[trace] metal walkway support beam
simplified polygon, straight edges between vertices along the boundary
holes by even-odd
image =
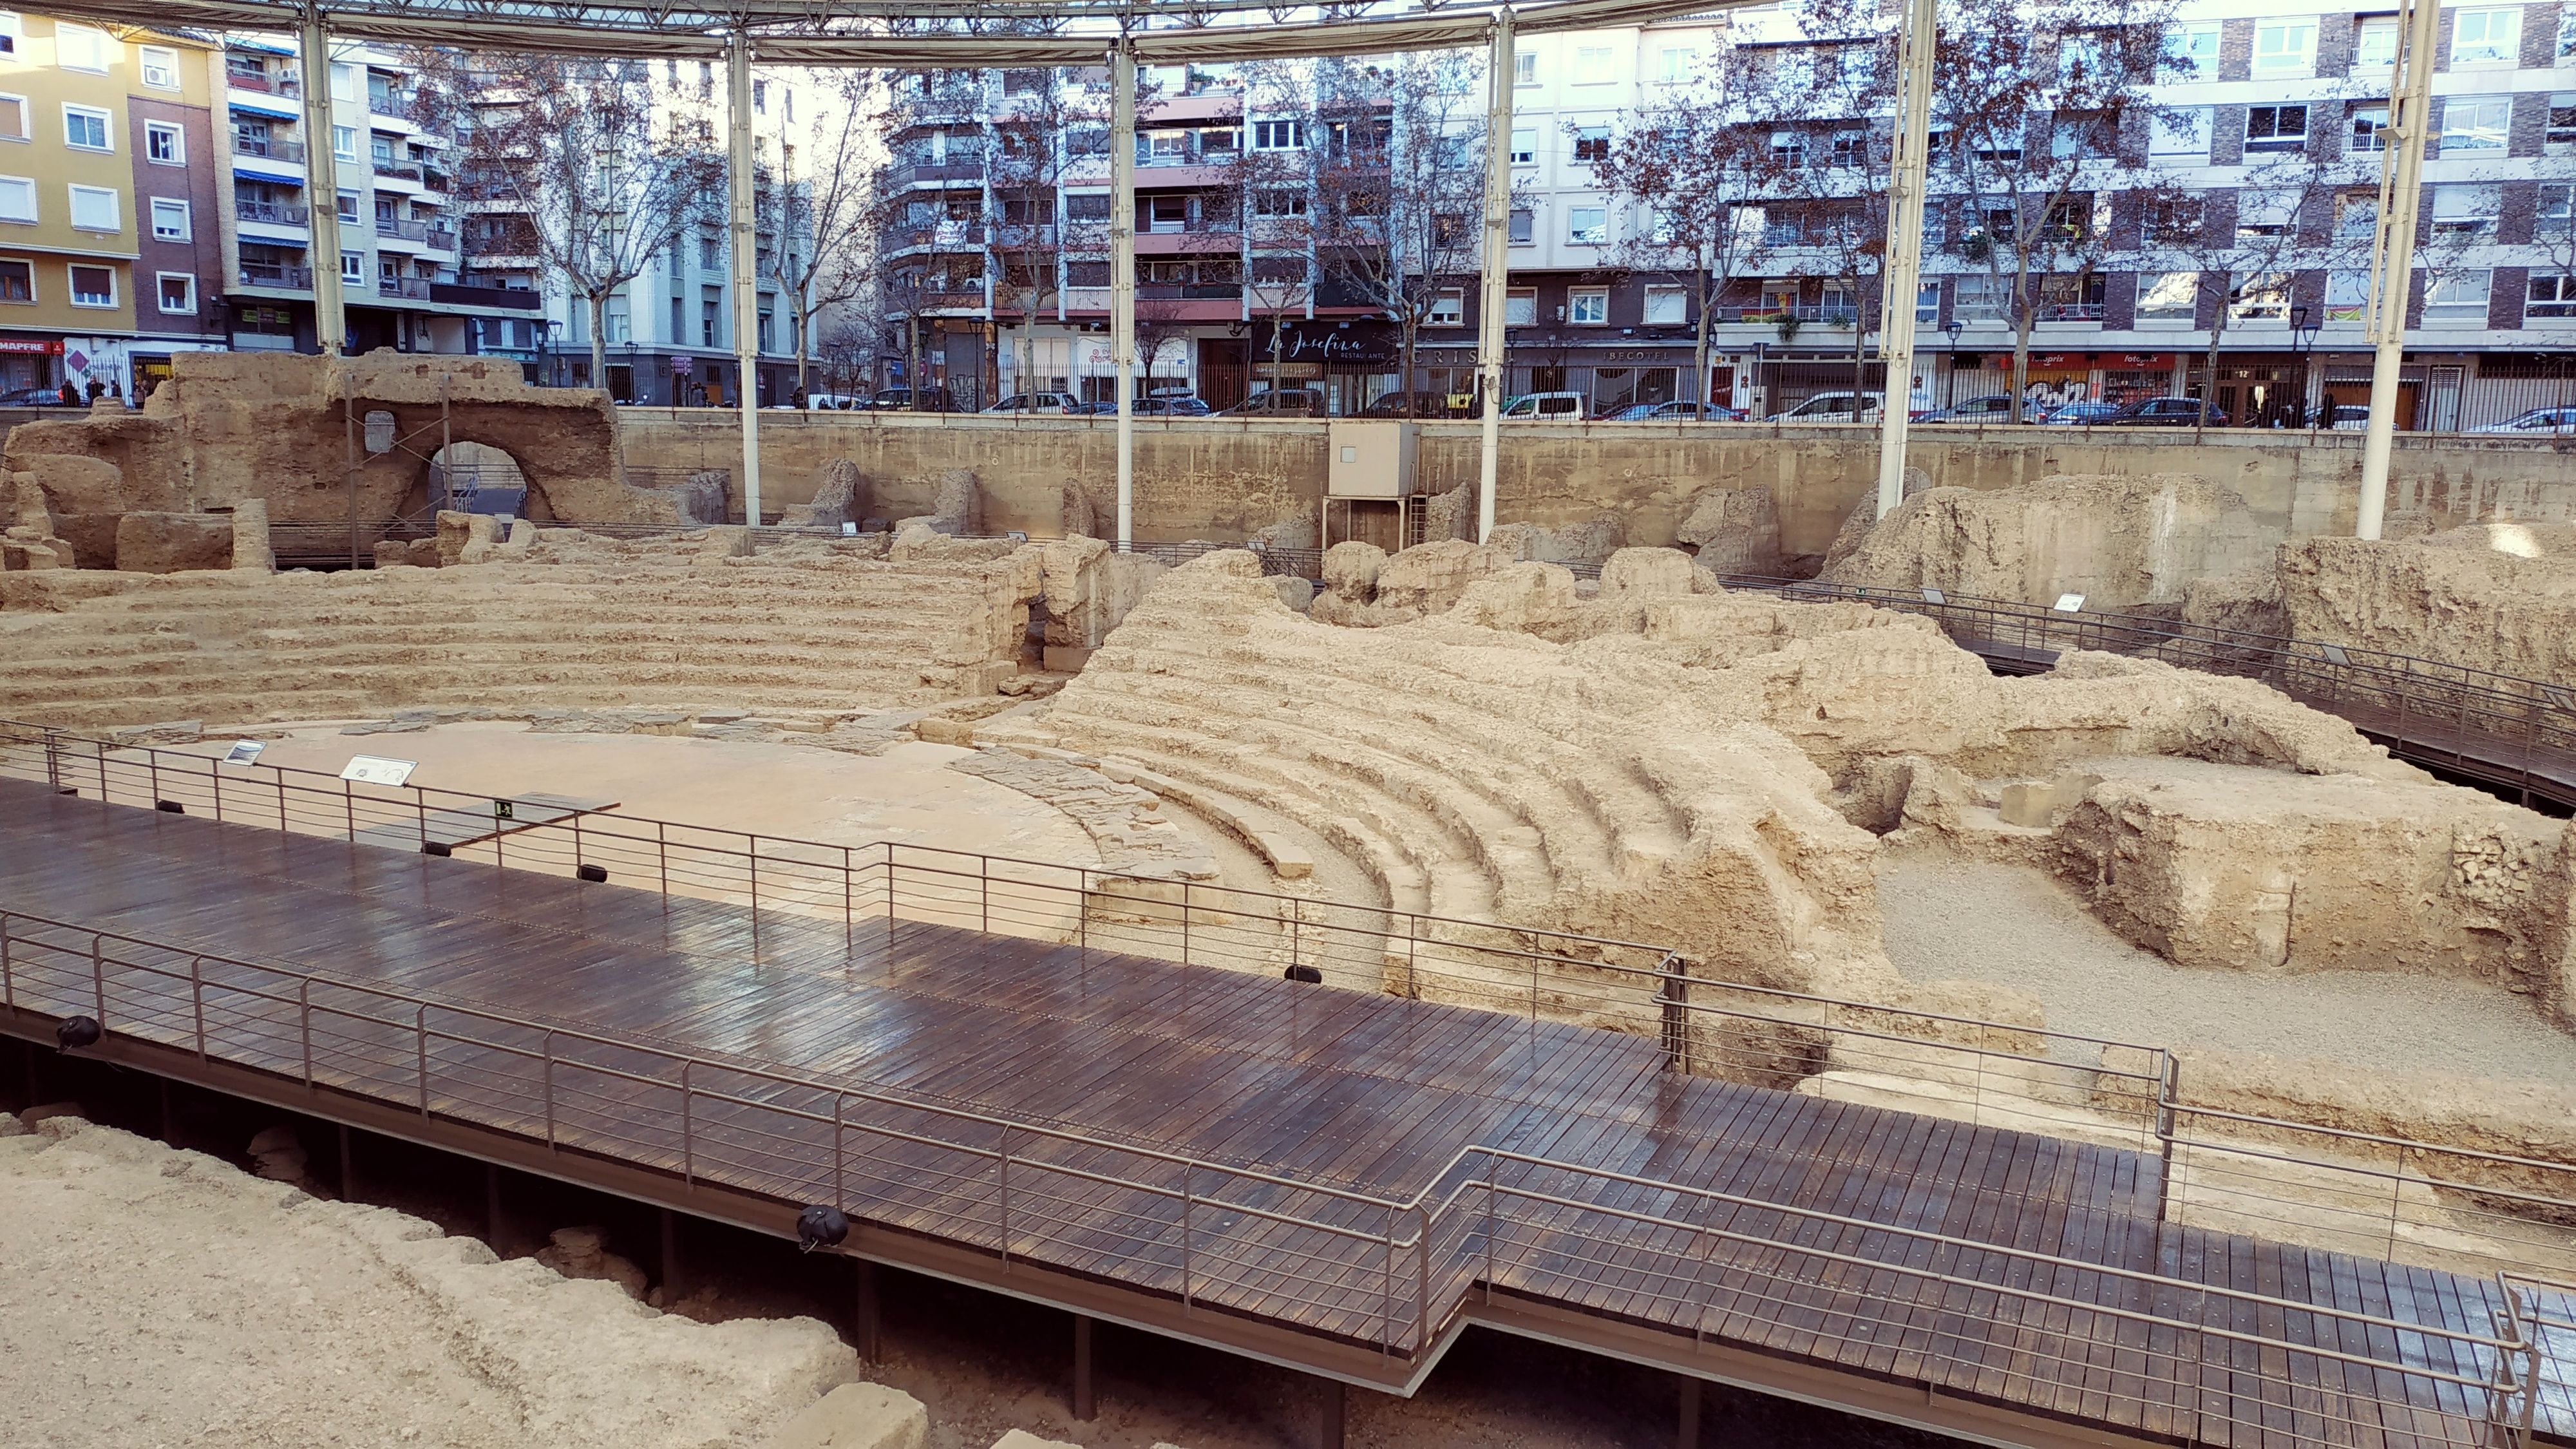
[[[1511,12],[1506,7],[1494,17],[1489,68],[1489,95],[1477,370],[1482,404],[1477,538],[1487,542],[1495,526],[1509,256],[1510,142],[1513,112],[1514,30]],[[1413,380],[1407,377],[1402,385],[1410,390]]]
[[[1088,1315],[1077,1313],[1073,1315],[1073,1373],[1072,1416],[1077,1422],[1089,1422],[1096,1418],[1096,1399],[1093,1369],[1093,1338],[1094,1320]]]
[[[1931,80],[1937,33],[1937,0],[1907,0],[1905,27],[1900,53],[1899,96],[1891,159],[1889,245],[1882,275],[1881,354],[1884,368],[1876,516],[1884,517],[1902,502],[1912,387],[1916,310],[1926,198]]]
[[[2369,308],[2369,329],[2375,352],[2355,536],[2370,541],[2381,537],[2391,460],[2417,229],[2424,150],[2430,134],[2431,81],[2437,54],[2440,0],[2412,0],[2392,71],[2388,145],[2384,150]]]
[[[335,358],[344,354],[346,342],[346,318],[341,269],[341,239],[337,204],[337,158],[333,144],[332,99],[328,35],[318,7],[307,7],[301,35],[302,96],[308,172],[308,218],[313,242],[307,257],[314,291],[316,336],[322,355]]]
[[[758,435],[758,335],[751,60],[750,37],[737,31],[728,42],[729,185],[736,364],[742,432],[745,524],[756,527],[762,522]],[[604,387],[606,379],[594,379],[594,383]]]
[[[1109,53],[1113,92],[1111,148],[1111,330],[1116,379],[1116,540],[1123,549],[1133,543],[1133,478],[1136,285],[1135,281],[1134,178],[1136,111],[1136,72],[1133,52],[1123,38]]]

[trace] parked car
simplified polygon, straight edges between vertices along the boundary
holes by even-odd
[[[1815,394],[1789,411],[1771,415],[1769,422],[1822,423],[1832,422],[1870,424],[1880,421],[1885,398],[1881,392],[1872,391],[1856,395],[1848,391]]]
[[[2101,424],[2116,416],[2121,410],[2119,405],[2105,402],[2078,402],[2064,405],[2038,421],[2045,425],[2058,426],[2085,426]]]
[[[1608,415],[1608,421],[1669,421],[1676,420],[1743,421],[1746,415],[1743,411],[1721,405],[1704,405],[1693,401],[1676,400],[1667,402],[1633,404]]]
[[[2006,423],[2012,420],[2013,400],[2009,395],[1981,395],[1957,402],[1947,407],[1920,414],[1913,421],[1924,423]],[[2021,412],[2022,419],[2027,422],[2039,420],[2040,409],[2025,404]]]
[[[2469,430],[2481,434],[2518,433],[2546,433],[2559,434],[2576,433],[2576,408],[2552,407],[2533,409],[2503,422]]]
[[[2322,426],[2339,431],[2364,431],[2368,428],[2369,410],[2366,405],[2337,405],[2330,409],[2328,416],[2320,420]]]
[[[2226,416],[2216,404],[2188,397],[2159,397],[2134,400],[2110,417],[2099,421],[2096,426],[2192,426],[2198,418],[2210,426],[2226,426]]]
[[[1586,397],[1582,394],[1568,391],[1531,393],[1510,399],[1499,412],[1503,420],[1538,421],[1583,421],[1587,415]]]
[[[871,410],[890,411],[958,412],[962,410],[949,389],[942,387],[922,389],[918,407],[911,387],[893,387],[879,390],[870,402]]]
[[[1068,413],[1076,400],[1065,394],[1049,391],[1040,391],[1007,396],[984,411],[989,414],[1034,413],[1061,415]]]
[[[865,410],[870,407],[870,401],[866,396],[825,393],[809,393],[806,399],[806,405],[809,410],[834,411]]]
[[[1443,392],[1424,390],[1409,393],[1391,392],[1373,400],[1356,415],[1363,418],[1405,418],[1439,419],[1452,416],[1451,396]]]
[[[62,406],[62,399],[58,388],[28,388],[9,392],[0,396],[0,406],[17,407]]]
[[[1308,389],[1274,389],[1254,394],[1241,403],[1223,410],[1219,415],[1249,417],[1325,416],[1327,412],[1325,398],[1320,391]]]
[[[1139,401],[1134,411],[1137,415],[1169,417],[1208,417],[1214,412],[1204,400],[1192,395],[1176,395],[1155,395]],[[1106,409],[1114,414],[1116,407],[1112,404]]]

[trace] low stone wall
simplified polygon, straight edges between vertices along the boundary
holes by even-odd
[[[1582,524],[1606,507],[1626,514],[1628,544],[1670,545],[1703,488],[1769,486],[1777,503],[1784,553],[1821,556],[1854,506],[1875,487],[1876,431],[1828,426],[1593,424],[1510,426],[1498,476],[1497,518],[1557,529]],[[810,501],[831,459],[850,458],[888,517],[929,510],[943,472],[971,467],[986,491],[988,528],[1056,534],[1068,481],[1105,505],[1115,491],[1114,419],[780,412],[761,415],[764,511]],[[2356,508],[2363,435],[2214,429],[2196,443],[2190,431],[1938,426],[1915,431],[1909,457],[1934,486],[1998,489],[2058,474],[2196,473],[2243,496],[2265,541],[2350,532]],[[1314,509],[1323,491],[1328,446],[1323,422],[1141,419],[1135,424],[1137,537],[1146,541],[1237,540],[1278,519]],[[2446,526],[2486,518],[2576,520],[2576,492],[2561,451],[2545,439],[2401,436],[2389,509]],[[618,409],[625,458],[668,468],[739,468],[739,414],[717,410]],[[1479,436],[1475,423],[1424,424],[1419,488],[1433,495],[1477,479]]]

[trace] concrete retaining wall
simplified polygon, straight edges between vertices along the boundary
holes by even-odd
[[[1877,440],[1872,430],[1818,426],[1510,426],[1499,478],[1498,518],[1554,526],[1580,521],[1604,506],[1627,512],[1630,543],[1671,544],[1687,498],[1704,487],[1769,485],[1778,501],[1786,551],[1819,555],[1846,514],[1874,486]],[[989,529],[1058,533],[1064,484],[1076,480],[1105,504],[1115,490],[1114,423],[1109,419],[775,413],[762,417],[764,507],[809,500],[829,459],[848,456],[870,481],[873,512],[889,517],[928,511],[940,473],[972,467],[984,484]],[[2188,431],[1936,427],[1917,430],[1911,458],[1937,485],[1995,489],[2057,473],[2196,472],[2240,493],[2263,528],[2285,538],[2349,532],[2353,522],[2363,435],[2212,430],[2196,445]],[[1320,499],[1326,460],[1325,424],[1299,421],[1140,420],[1137,424],[1137,535],[1144,540],[1234,539]],[[2391,514],[2433,513],[2452,523],[2494,517],[2576,519],[2576,450],[2541,440],[2452,436],[2400,438]],[[728,467],[740,462],[739,415],[711,410],[619,410],[627,461],[669,467]],[[1472,424],[1426,424],[1420,460],[1426,492],[1475,480],[1478,428]]]

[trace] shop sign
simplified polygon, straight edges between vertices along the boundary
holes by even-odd
[[[0,353],[30,354],[56,356],[62,354],[63,346],[59,340],[50,341],[27,339],[0,339]]]

